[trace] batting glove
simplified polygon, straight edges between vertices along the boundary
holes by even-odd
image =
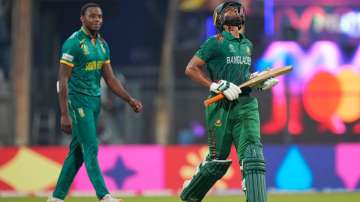
[[[278,84],[279,80],[275,78],[271,78],[267,79],[263,84],[262,83],[261,90],[266,90],[270,89],[276,85]]]
[[[279,80],[275,78],[270,78],[261,83],[255,86],[258,90],[266,90],[270,89],[274,86],[278,84]],[[252,72],[254,73],[250,74],[250,79],[254,78],[258,76],[264,72]]]
[[[260,74],[259,73],[257,70],[256,72],[254,72],[250,74],[250,78],[248,79],[251,79],[256,77]]]
[[[273,86],[277,85],[279,81],[277,80],[279,79],[274,78],[270,78],[261,83],[255,86],[254,87],[259,90],[268,90],[272,88]]]
[[[210,91],[213,92],[217,93],[221,93],[228,88],[230,84],[228,84],[230,83],[224,80],[220,80],[217,82],[213,82],[210,86]]]
[[[250,74],[250,78],[248,79],[251,79],[261,75],[267,73],[267,70],[264,70],[260,72],[256,71]]]
[[[241,93],[241,89],[239,87],[232,83],[224,80],[220,80],[219,82],[213,82],[210,86],[210,91],[217,93],[223,93],[226,98],[231,101],[232,101],[238,98]]]

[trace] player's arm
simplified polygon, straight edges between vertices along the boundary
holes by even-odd
[[[60,63],[59,71],[58,75],[59,87],[59,91],[58,95],[61,113],[61,128],[65,133],[70,134],[71,132],[71,127],[72,127],[68,112],[68,101],[67,103],[68,97],[68,81],[71,75],[72,70],[71,67],[67,66],[66,64]]]
[[[142,109],[142,103],[139,101],[131,97],[129,94],[118,79],[115,76],[113,72],[112,67],[110,63],[105,63],[103,67],[103,77],[106,83],[113,93],[120,97],[130,105],[135,112],[140,112]]]
[[[223,93],[226,98],[231,101],[237,99],[241,93],[241,89],[239,87],[232,83],[224,80],[221,80],[217,82],[212,82],[205,74],[203,68],[205,64],[205,61],[195,55],[189,62],[184,73],[188,76],[193,80],[203,86],[209,88],[210,91],[217,93]]]
[[[194,81],[207,88],[210,88],[210,86],[212,82],[206,75],[204,72],[204,69],[205,61],[196,56],[193,56],[191,60],[189,62],[185,70],[185,74],[189,77]]]

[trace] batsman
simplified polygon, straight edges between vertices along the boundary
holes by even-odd
[[[250,74],[252,47],[252,43],[247,39],[243,33],[245,22],[245,10],[242,4],[238,2],[228,1],[219,5],[215,8],[213,16],[214,24],[218,33],[206,40],[198,50],[189,62],[184,73],[192,79],[192,80],[209,89],[210,93],[209,98],[221,92],[226,98],[205,108],[208,141],[209,153],[204,161],[199,165],[197,170],[191,180],[185,181],[181,196],[182,201],[191,202],[200,202],[215,183],[224,176],[226,172],[231,165],[232,161],[227,159],[233,143],[235,147],[243,176],[242,187],[245,193],[247,202],[266,202],[267,200],[265,177],[266,170],[263,149],[260,139],[260,124],[257,99],[249,95],[253,89],[249,88],[240,89],[238,85],[257,75],[256,73]],[[266,90],[277,84],[277,79],[271,78],[256,86],[257,89]],[[210,79],[204,72],[205,65]]]

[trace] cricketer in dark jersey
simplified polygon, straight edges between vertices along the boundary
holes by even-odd
[[[266,202],[265,163],[262,145],[260,141],[260,124],[257,99],[250,95],[251,89],[247,88],[241,89],[237,86],[250,78],[250,74],[252,47],[252,43],[240,31],[243,27],[245,20],[245,14],[243,6],[237,2],[228,2],[228,1],[219,5],[214,12],[214,23],[219,33],[215,36],[211,37],[202,44],[200,48],[189,62],[186,68],[185,72],[191,79],[205,87],[210,89],[210,97],[218,93],[223,93],[226,99],[207,106],[205,110],[209,152],[206,158],[198,168],[192,179],[185,181],[183,189],[180,196],[183,201],[190,202],[200,202],[217,180],[221,179],[233,161],[227,159],[233,144],[236,148],[238,159],[242,169],[243,179],[242,185],[246,195],[247,202]],[[210,78],[207,77],[203,69],[206,66]],[[277,84],[274,82],[267,82],[273,85]],[[263,83],[259,88],[264,88]],[[268,85],[265,87],[273,87]]]

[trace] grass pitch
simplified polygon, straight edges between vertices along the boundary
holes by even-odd
[[[343,193],[310,193],[288,194],[270,194],[268,202],[356,202],[360,201],[360,192],[345,192]],[[177,197],[151,197],[145,196],[143,197],[122,197],[127,202],[180,202],[180,199]],[[244,196],[207,196],[202,202],[245,202]],[[46,202],[46,198],[36,197],[8,197],[8,198],[0,196],[0,202]],[[66,199],[66,202],[97,202],[96,197],[74,197]]]

